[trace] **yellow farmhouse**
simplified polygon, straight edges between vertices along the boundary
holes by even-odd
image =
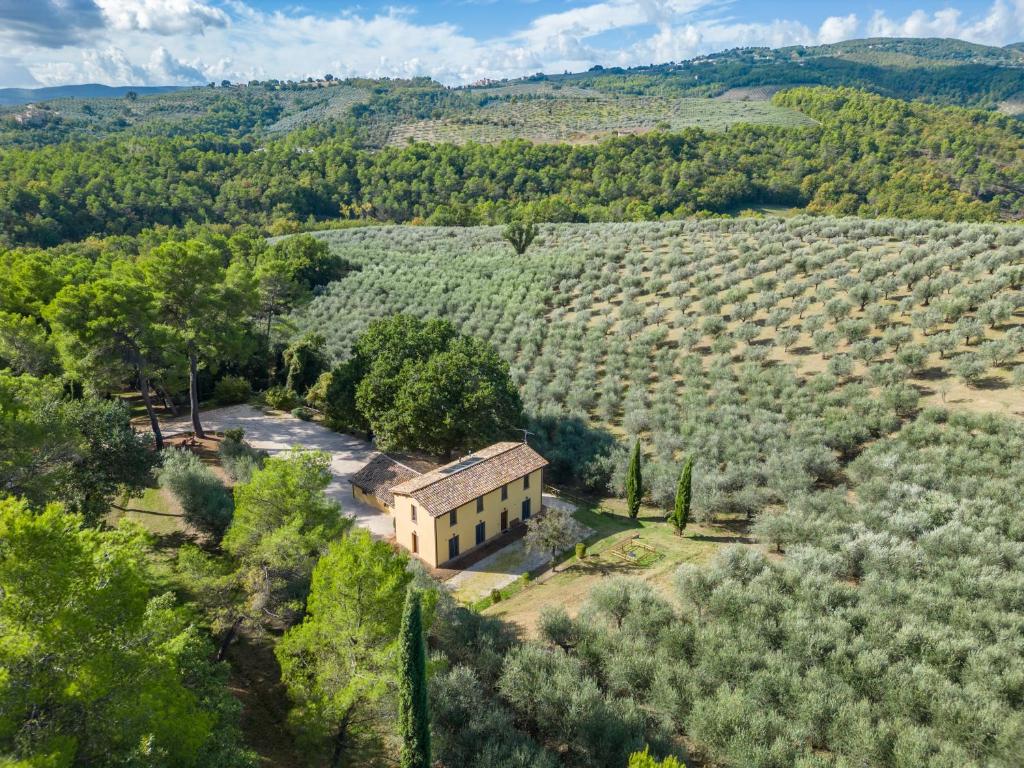
[[[424,474],[389,456],[379,455],[351,479],[354,494],[359,499],[394,515],[396,542],[433,567],[442,565],[487,543],[541,510],[543,471],[549,462],[525,443],[501,442]]]

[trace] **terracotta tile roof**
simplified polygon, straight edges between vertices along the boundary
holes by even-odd
[[[397,461],[388,455],[382,453],[375,456],[366,466],[350,477],[350,483],[367,493],[373,495],[384,504],[389,507],[393,505],[393,499],[392,490],[394,486],[420,476],[419,472]]]
[[[490,446],[464,458],[408,480],[391,488],[392,493],[413,497],[432,517],[436,517],[471,501],[506,484],[548,465],[546,460],[526,444],[517,442],[502,442]]]

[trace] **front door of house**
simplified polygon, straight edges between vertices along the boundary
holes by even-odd
[[[500,526],[502,531],[506,530],[508,527],[508,510],[503,510],[501,514]]]
[[[482,544],[485,541],[486,535],[485,521],[482,521],[476,524],[475,531],[475,544],[478,545]]]
[[[522,512],[521,516],[523,521],[525,521],[529,519],[531,515],[531,498],[525,498],[522,503]]]
[[[455,535],[449,539],[448,548],[449,559],[453,559],[459,555],[459,536]]]

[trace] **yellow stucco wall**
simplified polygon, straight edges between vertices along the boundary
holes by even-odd
[[[362,502],[372,506],[382,512],[387,514],[391,514],[391,510],[385,505],[374,495],[366,493],[361,489],[353,485],[352,488],[354,498]]]
[[[417,521],[412,523],[412,509],[416,502],[411,497],[395,495],[393,512],[396,529],[396,539],[399,544],[411,552],[413,551],[412,538],[413,531],[418,535],[418,550],[415,554],[431,566],[437,565],[436,556],[435,532],[433,522],[428,514],[421,509],[417,509]]]
[[[478,512],[476,500],[460,507],[457,511],[457,523],[452,526],[450,512],[434,518],[421,509],[417,509],[417,523],[412,523],[412,508],[415,502],[411,497],[396,495],[394,511],[398,544],[412,551],[412,533],[416,531],[419,541],[418,556],[428,564],[435,567],[449,560],[449,539],[454,535],[459,535],[459,555],[463,554],[476,547],[476,525],[483,521],[485,525],[485,543],[501,533],[501,512],[507,509],[509,527],[520,520],[523,500],[530,497],[532,515],[540,511],[543,483],[543,470],[537,470],[530,474],[530,488],[525,490],[522,477],[508,484],[507,499],[501,500],[501,487],[484,495],[483,511]]]

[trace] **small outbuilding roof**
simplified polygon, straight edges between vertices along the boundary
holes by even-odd
[[[404,464],[385,454],[380,453],[350,478],[349,482],[363,491],[375,497],[385,505],[389,507],[393,505],[392,487],[421,475],[418,471]]]
[[[404,481],[390,489],[392,494],[411,497],[434,518],[548,465],[547,461],[527,444],[518,442],[500,442],[446,465]]]

